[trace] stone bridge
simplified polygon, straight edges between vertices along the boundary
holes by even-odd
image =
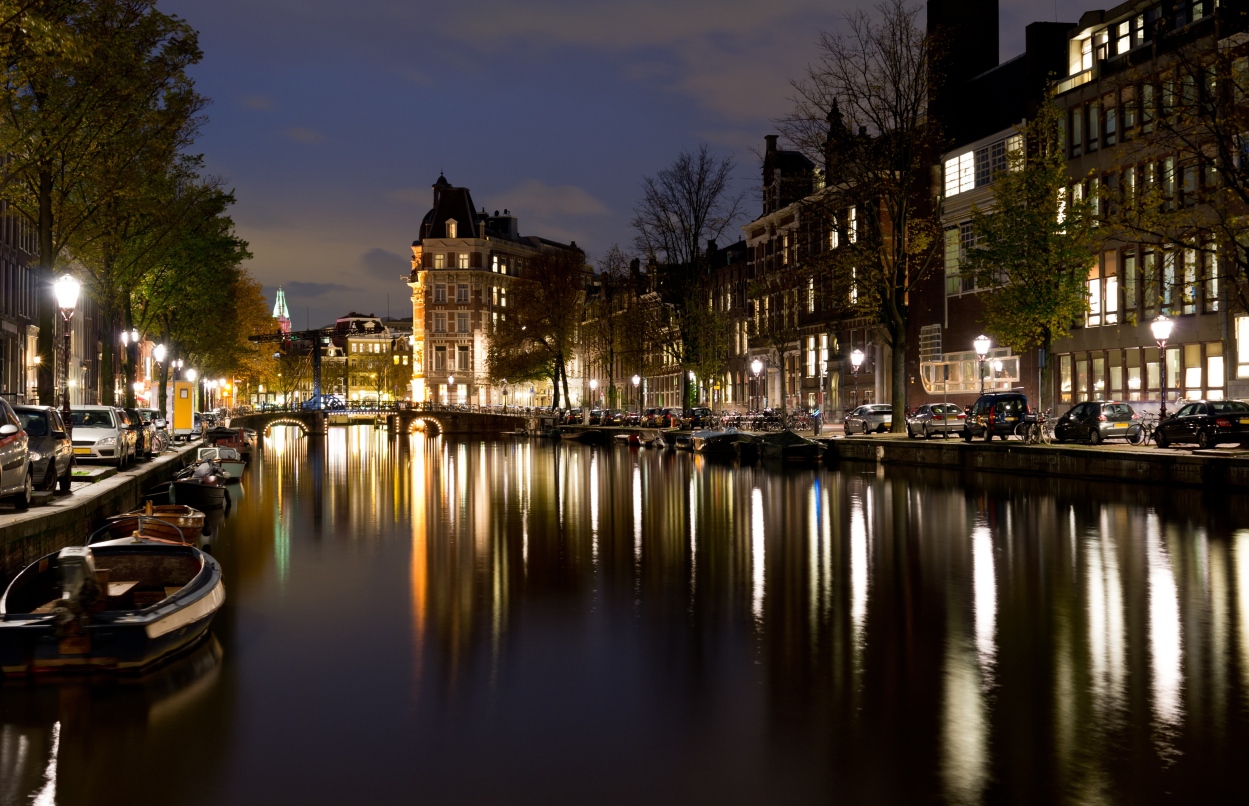
[[[319,410],[258,412],[233,416],[229,426],[249,428],[266,437],[273,426],[294,426],[305,435],[325,435],[331,425],[346,425],[355,422],[384,422],[393,434],[408,434],[423,430],[432,435],[485,435],[520,429],[525,425],[528,416],[522,413],[475,410],[455,407],[417,406],[412,408],[320,411]]]

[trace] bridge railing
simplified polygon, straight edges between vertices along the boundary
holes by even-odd
[[[328,414],[377,414],[409,412],[440,413],[462,413],[489,414],[509,416],[534,416],[547,410],[530,407],[468,404],[461,405],[426,402],[415,403],[406,401],[401,401],[393,404],[370,406],[346,406],[341,408],[307,409],[297,405],[270,405],[245,411],[234,409],[230,415],[235,417],[253,415],[310,413],[319,411]]]

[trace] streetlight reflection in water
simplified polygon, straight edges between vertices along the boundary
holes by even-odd
[[[975,802],[1026,790],[1038,800],[1151,800],[1160,792],[1211,801],[1249,779],[1249,542],[1249,506],[1232,496],[996,476],[966,477],[902,468],[789,469],[721,464],[682,452],[524,440],[465,442],[419,433],[396,438],[371,427],[334,428],[320,440],[281,426],[270,431],[214,547],[231,590],[215,629],[221,673],[200,678],[193,705],[167,711],[159,729],[109,706],[111,687],[0,689],[0,782],[20,781],[22,803],[40,791],[54,724],[61,724],[56,803],[91,803],[93,787],[124,793],[127,803],[379,802],[419,790],[432,800],[687,802],[695,781],[699,799],[720,802],[826,799]],[[165,760],[169,735],[180,736],[175,761]],[[18,736],[28,749],[19,771]]]

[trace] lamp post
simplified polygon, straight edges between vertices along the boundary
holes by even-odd
[[[979,371],[981,383],[980,392],[983,396],[985,387],[984,368],[984,363],[991,344],[990,338],[982,334],[974,340],[973,345],[979,361]]]
[[[58,307],[63,318],[64,328],[63,337],[62,378],[62,398],[61,402],[64,423],[67,429],[72,429],[70,418],[71,408],[69,394],[69,369],[71,346],[71,335],[70,324],[81,288],[80,284],[73,276],[66,274],[57,280],[54,286]]]
[[[1166,370],[1166,356],[1165,349],[1175,323],[1164,315],[1160,315],[1151,323],[1150,327],[1159,349],[1159,354],[1161,397],[1160,420],[1165,419],[1167,415],[1166,410],[1167,377]]]
[[[755,411],[759,411],[759,377],[762,371],[763,367],[762,361],[756,358],[752,361],[750,366],[754,377],[754,390],[755,404],[753,408]]]
[[[455,379],[453,375],[448,375],[448,394],[446,403],[449,405],[454,398],[455,386]]]
[[[859,371],[865,359],[864,353],[857,348],[851,353],[850,358],[852,370],[852,375],[854,379],[854,406],[858,407],[858,385],[857,380]]]
[[[638,391],[641,380],[640,375],[634,374],[631,379],[635,394],[635,407],[640,415],[641,410],[640,401],[638,397]]]

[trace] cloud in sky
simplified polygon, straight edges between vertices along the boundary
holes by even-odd
[[[325,283],[301,281],[292,281],[283,285],[288,295],[311,298],[318,297],[333,293],[354,292],[360,290],[352,287],[336,283]]]
[[[307,144],[318,144],[324,142],[326,138],[322,133],[312,129],[303,127],[290,127],[286,129],[285,133],[288,138],[297,142]]]
[[[396,253],[380,248],[372,248],[363,254],[360,259],[360,264],[366,273],[378,279],[386,281],[406,280],[411,270],[411,261]]]

